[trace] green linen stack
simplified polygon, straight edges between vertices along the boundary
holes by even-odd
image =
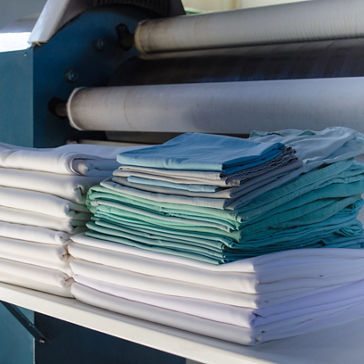
[[[356,217],[362,205],[361,193],[364,189],[364,166],[352,159],[348,159],[330,164],[326,164],[300,175],[297,168],[283,174],[282,178],[292,177],[288,182],[271,189],[264,185],[256,184],[263,192],[248,203],[241,194],[238,198],[224,199],[229,202],[227,207],[214,208],[208,206],[193,197],[156,192],[151,192],[149,188],[143,189],[140,183],[134,183],[129,180],[128,185],[121,184],[118,170],[114,176],[91,188],[88,195],[87,204],[93,215],[92,220],[87,224],[89,231],[85,234],[91,237],[149,250],[190,258],[214,264],[219,264],[277,251],[300,248],[339,247],[361,247],[354,239],[362,236],[362,226]],[[130,167],[131,155],[136,155],[142,151],[148,159],[148,149],[157,149],[161,146],[155,146],[140,151],[123,153],[119,163],[126,156]],[[191,138],[187,134],[172,140],[179,148]],[[153,166],[138,165],[139,173],[144,167],[147,176]],[[214,140],[208,139],[206,144],[214,149]],[[218,136],[218,143],[222,142],[226,139],[238,139]],[[162,154],[162,158],[172,160],[173,151],[167,156]],[[270,158],[263,158],[262,166]],[[173,171],[170,163],[168,171]],[[165,185],[160,184],[161,192]],[[187,147],[184,153],[190,153]],[[278,146],[282,151],[287,149]]]

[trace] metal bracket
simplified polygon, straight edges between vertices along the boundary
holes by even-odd
[[[39,330],[17,307],[6,302],[1,301],[1,302],[6,309],[12,314],[23,327],[33,336],[37,343],[44,344],[47,342],[45,335],[42,334]]]

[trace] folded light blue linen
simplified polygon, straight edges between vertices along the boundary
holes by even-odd
[[[356,157],[363,154],[364,146],[364,137],[362,133],[349,128],[339,127],[330,127],[320,131],[289,129],[271,132],[253,131],[249,140],[271,143],[283,143],[287,146],[294,148],[298,157],[303,161],[305,171],[311,170],[323,164],[328,164]]]
[[[170,140],[163,144],[119,154],[117,158],[118,162],[125,165],[170,169],[185,170],[195,170],[222,171],[228,174],[236,172],[243,169],[251,168],[264,163],[275,158],[281,154],[285,148],[283,144],[279,143],[261,143],[245,139],[214,135],[194,133],[186,133]]]

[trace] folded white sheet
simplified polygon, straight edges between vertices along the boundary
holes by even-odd
[[[257,315],[264,318],[264,325],[268,322],[279,322],[283,316],[286,317],[293,317],[311,312],[315,312],[317,308],[322,311],[329,308],[330,306],[335,307],[343,307],[348,303],[364,300],[364,280],[359,281],[328,290],[323,294],[319,292],[301,298],[288,301],[281,304],[278,304],[256,310]]]
[[[130,300],[180,312],[207,319],[248,328],[255,328],[259,327],[270,328],[271,324],[281,327],[285,327],[292,322],[297,322],[303,317],[309,317],[318,313],[325,316],[325,311],[332,309],[339,309],[350,304],[356,303],[364,300],[364,281],[359,282],[326,292],[325,294],[319,293],[288,302],[283,302],[272,307],[258,310],[249,308],[245,308],[183,297],[178,297],[170,295],[153,293],[129,288],[118,285],[91,279],[81,276],[74,276],[75,281],[83,285],[107,294]]]
[[[2,282],[20,286],[44,292],[67,297],[71,297],[70,287],[72,280],[68,275],[59,271],[29,264],[25,264],[0,258],[0,281]]]
[[[241,344],[250,345],[255,342],[252,330],[233,325],[229,325],[210,320],[203,319],[198,317],[181,313],[171,310],[163,309],[153,306],[124,299],[114,296],[105,294],[74,282],[71,287],[71,292],[75,298],[82,302],[101,308],[116,312],[122,314],[158,323],[183,330],[232,342]]]
[[[238,307],[229,305],[225,305],[213,302],[193,299],[184,297],[178,297],[170,295],[160,294],[130,288],[90,279],[86,277],[76,275],[73,277],[75,281],[83,285],[104,293],[126,299],[154,306],[184,313],[207,319],[248,328],[253,327],[256,317],[254,314],[254,309]]]
[[[0,206],[0,221],[17,224],[29,225],[32,226],[39,227],[56,230],[67,233],[74,234],[85,231],[85,221],[69,217],[63,218],[59,218],[51,216],[46,214],[33,212],[24,210],[11,208]]]
[[[125,253],[121,251],[123,246],[119,244],[120,250],[116,247],[112,250],[93,247],[81,244],[71,243],[68,248],[71,255],[76,258],[138,273],[211,287],[252,294],[259,294],[280,291],[285,291],[310,288],[314,289],[329,286],[334,286],[356,281],[364,278],[364,259],[330,259],[326,262],[323,256],[321,261],[312,256],[312,271],[310,266],[310,262],[306,257],[302,257],[302,263],[298,265],[298,258],[286,256],[279,264],[272,262],[254,267],[255,272],[221,271],[219,266],[214,269],[204,269],[205,264],[201,264],[200,268],[162,261],[154,260],[145,257]],[[326,251],[330,254],[329,249],[321,249]],[[289,264],[291,258],[294,264]]]
[[[101,181],[102,177],[92,177],[73,175],[66,175],[44,172],[13,169],[0,168],[0,186],[41,192],[57,196],[76,203],[84,203],[87,191],[91,186],[95,185]]]
[[[87,221],[90,215],[88,209],[83,205],[74,203],[59,197],[45,193],[12,188],[0,187],[0,205],[6,207],[31,211],[34,212],[41,213],[60,218],[65,218],[69,217]]]
[[[75,298],[91,305],[148,321],[150,321],[191,332],[235,343],[246,345],[253,345],[259,342],[263,342],[275,339],[280,339],[298,335],[340,325],[360,318],[364,316],[364,301],[363,299],[335,307],[322,307],[322,309],[314,313],[310,313],[289,319],[253,328],[246,328],[235,325],[226,324],[213,320],[203,319],[199,317],[153,306],[103,293],[75,282],[72,284],[71,291]]]
[[[144,274],[137,273],[123,269],[114,268],[99,264],[77,259],[71,259],[70,264],[73,277],[77,280],[81,277],[85,277],[92,280],[146,291],[156,293],[188,298],[199,299],[233,306],[251,308],[262,308],[299,298],[318,292],[322,293],[334,287],[329,287],[298,289],[292,289],[287,292],[283,291],[279,291],[262,294],[249,294],[241,292],[236,292],[226,289],[217,288],[166,278],[162,278]]]
[[[68,263],[69,258],[66,247],[61,245],[60,246],[41,243],[29,242],[26,241],[0,237],[0,257],[4,259],[12,260],[24,263],[36,265],[61,271],[68,273],[71,271]]]
[[[136,273],[126,270],[113,268],[103,265],[76,259],[71,259],[70,264],[73,277],[86,277],[92,280],[106,282],[113,284],[156,293],[172,295],[182,297],[202,299],[209,301],[223,303],[243,307],[255,308],[260,307],[260,297],[257,295],[247,294],[189,283],[166,278],[161,278],[143,274]]]
[[[116,156],[120,153],[127,150],[137,149],[141,146],[120,147],[102,146],[103,145],[71,144],[66,145],[56,148],[29,148],[0,143],[0,167],[7,168],[23,169],[37,171],[41,171],[71,175],[100,176],[109,176],[112,170],[117,168]]]
[[[295,259],[306,264],[313,259],[323,257],[326,259],[335,259],[339,258],[351,261],[364,258],[364,249],[344,249],[340,248],[312,249],[302,249],[290,250],[262,255],[254,258],[244,259],[226,264],[214,265],[193,260],[181,257],[173,256],[122,245],[117,243],[96,239],[82,234],[72,235],[72,241],[82,245],[94,247],[146,258],[160,262],[168,262],[197,268],[206,271],[229,272],[245,272],[256,273],[260,266],[267,266],[267,264],[286,264],[287,258],[291,259]]]
[[[17,224],[0,221],[0,237],[10,238],[14,239],[23,240],[31,242],[42,243],[47,244],[62,245],[66,244],[69,239],[70,235],[67,233],[63,232],[40,227]]]

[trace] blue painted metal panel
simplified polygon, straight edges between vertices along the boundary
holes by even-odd
[[[34,342],[33,338],[9,312],[1,305],[0,306],[0,364],[34,364]],[[25,309],[21,309],[24,314],[31,320],[34,321],[34,313]]]
[[[32,123],[33,107],[33,53],[32,49],[26,50],[0,53],[0,141],[8,143],[14,143],[26,146],[33,146],[33,127]]]
[[[81,137],[86,137],[85,133],[76,132],[69,126],[67,121],[56,117],[49,110],[48,105],[51,99],[55,97],[66,100],[74,88],[81,86],[98,86],[107,85],[111,77],[116,71],[119,65],[135,54],[133,50],[127,51],[122,50],[119,44],[115,26],[121,23],[126,24],[132,32],[138,21],[149,16],[140,10],[132,7],[102,7],[84,13],[59,31],[47,44],[30,48],[26,50],[10,52],[0,52],[0,141],[24,146],[51,147],[63,144],[69,139]],[[73,78],[66,76],[73,72]]]
[[[120,64],[133,55],[133,51],[124,52],[119,45],[116,30],[116,26],[121,23],[126,24],[130,30],[134,29],[139,19],[145,18],[139,10],[127,7],[117,11],[113,8],[103,7],[97,10],[91,10],[83,14],[61,30],[52,38],[50,42],[34,49],[34,146],[54,146],[62,144],[69,138],[73,138],[82,135],[69,127],[67,120],[62,120],[50,113],[47,106],[50,99],[54,97],[66,100],[74,88],[82,86],[99,86],[106,85]],[[72,81],[68,80],[66,74],[74,76]]]

